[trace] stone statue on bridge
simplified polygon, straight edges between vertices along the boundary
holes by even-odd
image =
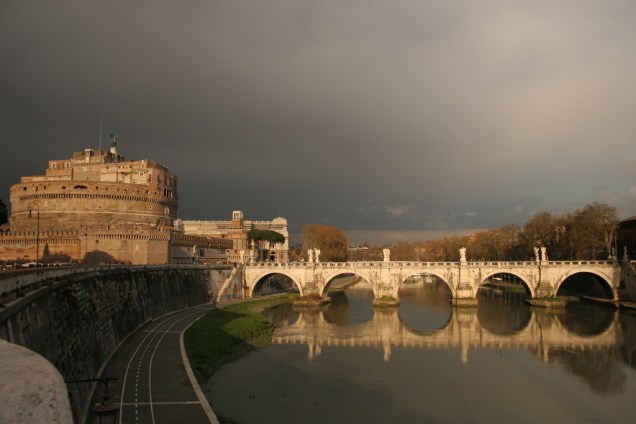
[[[384,262],[389,262],[390,260],[390,249],[386,248],[384,248],[383,251],[384,258]]]
[[[466,257],[466,249],[467,248],[463,247],[459,249],[460,257],[460,261],[461,263],[465,263],[467,262]]]
[[[548,260],[547,252],[547,248],[544,246],[543,246],[540,248],[541,252],[541,261],[543,262],[547,262]]]
[[[319,249],[314,249],[314,251],[315,259],[316,263],[320,263],[319,257],[321,252]]]
[[[534,247],[535,261],[536,262],[540,262],[540,258],[539,249],[538,247]]]
[[[314,263],[314,249],[309,249],[307,250],[308,258],[308,263]]]
[[[245,250],[243,249],[241,249],[239,253],[240,255],[240,264],[244,264],[245,262]]]
[[[249,252],[249,262],[250,264],[254,264],[256,261],[256,251],[253,249],[252,248]]]

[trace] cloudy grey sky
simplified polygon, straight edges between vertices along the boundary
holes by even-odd
[[[131,159],[152,159],[167,165],[179,178],[180,216],[185,219],[225,219],[241,208],[251,220],[286,216],[294,233],[310,222],[335,224],[347,232],[351,241],[395,241],[524,222],[537,211],[570,212],[594,200],[616,206],[622,219],[636,214],[636,2],[632,0],[268,0],[210,0],[62,1],[4,0],[0,4],[0,124],[2,138],[0,196],[7,203],[9,187],[23,175],[42,174],[48,159],[64,159],[89,144],[98,145],[100,106],[104,111],[104,134],[117,133],[121,153]]]

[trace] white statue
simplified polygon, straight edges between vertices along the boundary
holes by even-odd
[[[318,249],[313,249],[314,251],[315,259],[316,263],[320,263],[320,262],[319,258],[320,254],[321,251]]]
[[[535,261],[538,262],[540,261],[539,249],[538,247],[534,247]]]
[[[384,262],[389,262],[390,260],[390,249],[386,248],[383,249]]]
[[[308,258],[308,263],[313,263],[314,261],[314,249],[309,249],[307,250]]]
[[[459,250],[460,256],[460,262],[464,263],[467,262],[466,257],[466,249],[465,247],[461,247]]]
[[[541,252],[541,261],[546,262],[548,261],[547,250],[547,248],[543,246],[540,248]]]
[[[254,264],[256,260],[255,261],[256,253],[254,249],[253,249],[249,251],[249,262],[250,264]]]
[[[244,264],[245,254],[245,250],[243,249],[241,249],[239,253],[240,253],[240,263],[243,264]]]

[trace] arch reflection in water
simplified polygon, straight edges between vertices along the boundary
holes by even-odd
[[[272,341],[277,344],[306,344],[308,348],[308,356],[310,360],[321,354],[322,346],[361,347],[383,348],[385,361],[391,360],[391,348],[447,349],[460,349],[462,363],[468,363],[470,348],[525,348],[534,352],[546,362],[550,360],[550,351],[562,349],[577,350],[586,350],[618,346],[622,344],[621,329],[617,313],[613,311],[613,318],[608,322],[604,316],[603,330],[592,335],[573,332],[564,325],[561,319],[545,310],[526,308],[527,313],[518,322],[524,326],[512,329],[493,331],[491,325],[484,326],[479,318],[484,319],[478,308],[452,308],[450,316],[442,328],[428,331],[417,331],[402,321],[398,308],[376,308],[370,321],[343,326],[329,322],[325,317],[325,312],[321,310],[297,310],[298,317],[292,324],[279,322]]]

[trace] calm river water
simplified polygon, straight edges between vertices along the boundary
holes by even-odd
[[[319,311],[302,311],[285,304],[265,312],[278,325],[272,344],[225,366],[203,387],[217,415],[239,424],[264,423],[495,423],[503,422],[526,423],[627,423],[636,420],[636,315],[584,303],[557,313],[529,307],[514,298],[503,298],[496,293],[480,295],[478,307],[454,309],[449,304],[449,294],[444,284],[420,282],[401,288],[399,309],[375,309],[371,307],[372,293],[367,289],[355,287],[333,295],[333,303]]]

